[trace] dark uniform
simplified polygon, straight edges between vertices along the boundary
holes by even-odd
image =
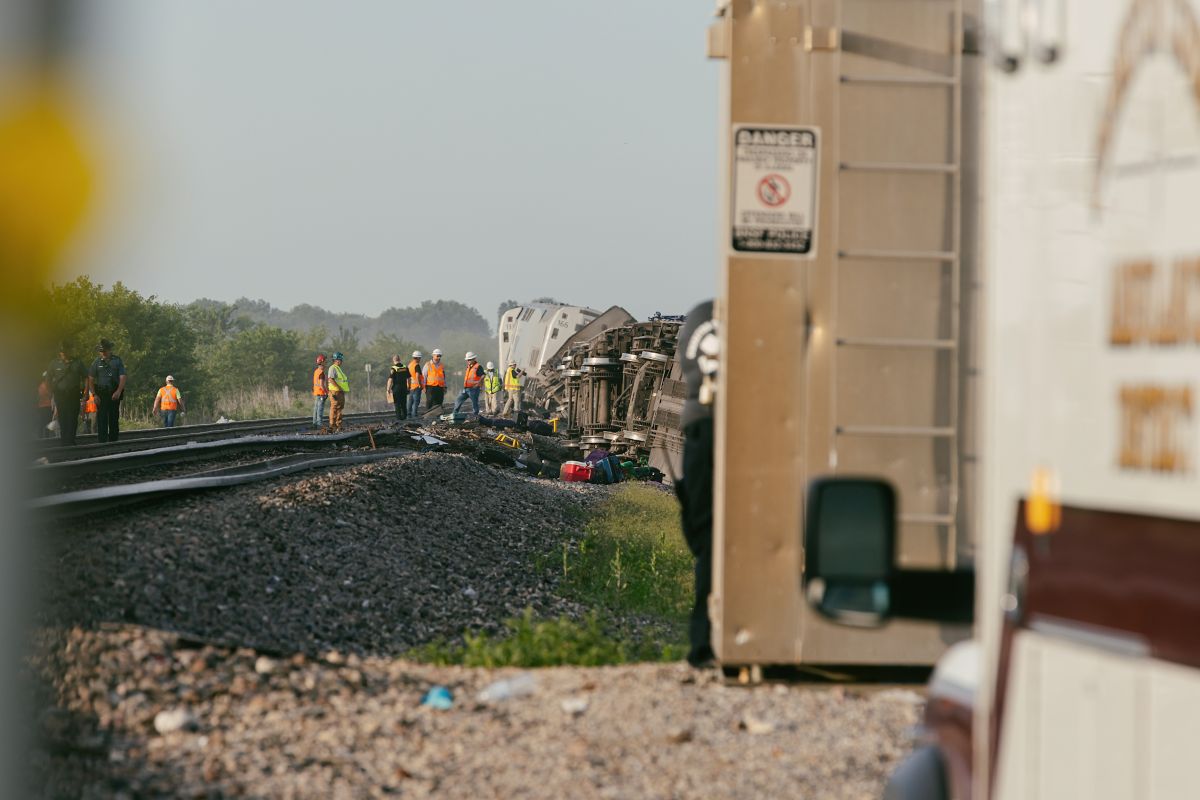
[[[396,419],[401,420],[407,419],[407,410],[410,372],[407,364],[394,364],[390,367],[389,378],[392,384],[392,398],[395,409]]]
[[[123,396],[113,400],[113,394],[120,384],[120,377],[127,374],[121,357],[110,353],[106,360],[102,353],[93,362],[87,373],[94,382],[98,407],[97,414],[97,436],[100,443],[117,441],[119,434],[119,415],[120,403]]]
[[[712,661],[715,655],[711,645],[711,627],[707,606],[712,580],[713,460],[713,423],[711,402],[701,403],[701,388],[705,371],[711,374],[715,363],[716,330],[712,322],[713,303],[709,300],[690,311],[678,335],[683,376],[686,387],[685,401],[681,416],[681,425],[685,436],[682,479],[676,482],[676,490],[681,506],[684,537],[695,560],[695,598],[690,618],[688,662],[694,666],[702,666]]]
[[[82,396],[86,393],[86,371],[80,360],[68,357],[68,361],[56,358],[47,369],[47,381],[57,409],[61,444],[65,446],[73,446],[76,442]]]

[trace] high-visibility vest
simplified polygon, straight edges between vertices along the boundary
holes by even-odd
[[[425,368],[425,383],[427,387],[446,387],[444,364],[437,362],[431,361],[426,363]]]
[[[491,395],[499,393],[501,388],[501,381],[499,375],[493,371],[488,371],[483,378],[483,384],[485,393]]]
[[[510,367],[505,373],[504,382],[504,388],[508,391],[516,391],[521,388],[520,377],[516,374],[514,369]]]
[[[405,366],[398,364],[394,364],[390,367],[389,378],[392,383],[393,391],[406,391],[407,387],[409,371]]]
[[[84,408],[84,413],[94,413],[98,411],[98,406],[95,394],[89,391],[87,399]]]
[[[338,364],[334,363],[329,369],[328,378],[331,391],[337,392],[348,393],[349,389],[348,377]]]
[[[483,380],[482,369],[478,363],[468,364],[464,378],[464,388],[474,388],[480,386]]]
[[[312,392],[314,396],[323,396],[327,395],[327,389],[323,381],[325,370],[323,366],[319,366],[314,370],[313,377],[313,383]]]
[[[161,410],[177,410],[181,397],[179,389],[169,384],[159,388],[156,398],[159,402]]]
[[[418,359],[414,358],[409,361],[408,369],[410,374],[409,383],[409,391],[415,391],[421,389],[424,385],[424,379]]]

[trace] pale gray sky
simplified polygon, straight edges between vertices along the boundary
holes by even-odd
[[[337,311],[369,312],[441,298],[461,300],[490,318],[500,300],[548,294],[595,307],[622,304],[638,317],[654,312],[680,313],[714,292],[716,271],[717,66],[704,58],[704,33],[714,5],[706,0],[527,0],[302,2],[297,0],[104,0],[89,7],[81,73],[88,92],[89,132],[104,156],[105,205],[84,238],[70,269],[181,303],[203,296],[229,300],[245,295],[285,308],[307,301]]]

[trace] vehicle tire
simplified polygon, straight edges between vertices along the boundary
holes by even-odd
[[[950,800],[944,765],[939,750],[933,746],[926,746],[916,751],[901,763],[887,783],[882,800]]]

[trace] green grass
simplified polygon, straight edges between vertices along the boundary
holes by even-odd
[[[692,558],[682,538],[678,505],[673,495],[645,485],[627,484],[622,486],[587,524],[582,537],[574,543],[564,542],[561,555],[562,590],[567,597],[616,614],[648,615],[670,621],[685,621],[692,597]]]
[[[590,615],[580,622],[568,619],[537,620],[529,608],[522,616],[505,621],[505,630],[496,635],[466,633],[461,644],[440,641],[409,652],[411,658],[441,664],[460,664],[474,667],[577,665],[588,666],[643,661],[669,661],[681,659],[687,650],[686,623],[692,600],[692,559],[681,535],[678,505],[672,494],[644,485],[622,485],[594,516],[577,521],[582,533],[563,541],[560,552],[538,556],[533,567],[539,572],[557,572],[560,595],[590,607]]]

